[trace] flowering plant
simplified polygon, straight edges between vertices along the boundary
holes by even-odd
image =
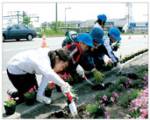
[[[134,118],[138,118],[136,117],[143,118],[148,118],[148,87],[146,87],[137,98],[131,101],[130,106],[129,113],[130,111],[130,116]],[[134,114],[135,113],[137,114]]]
[[[117,101],[118,97],[119,99],[119,94],[117,92],[113,92],[111,98],[110,99],[112,103],[118,102]]]
[[[36,98],[35,97],[36,91],[36,86],[33,86],[33,87],[29,89],[29,91],[24,94],[24,97],[30,99]]]
[[[12,98],[8,98],[10,99],[4,102],[4,106],[10,107],[16,105],[16,101]]]
[[[6,113],[6,115],[11,115],[15,112],[16,106],[16,101],[12,98],[10,96],[9,100],[8,100],[4,102],[4,106]]]
[[[71,77],[70,73],[65,72],[61,72],[60,74],[59,72],[59,76],[65,81],[69,79],[71,79]]]

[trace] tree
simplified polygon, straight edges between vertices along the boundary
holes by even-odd
[[[54,30],[58,30],[58,28],[64,26],[64,22],[59,21],[56,23],[57,22],[52,22],[51,25],[51,29]],[[57,25],[56,26],[56,24],[57,24]],[[56,29],[56,27],[57,27],[57,28]]]
[[[29,18],[26,14],[26,16],[23,16],[23,24],[28,26],[31,22],[30,17]]]

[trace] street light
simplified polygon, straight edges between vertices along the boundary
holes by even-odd
[[[65,10],[65,28],[66,26],[66,16],[67,18],[66,11],[72,8],[70,7],[66,7]]]

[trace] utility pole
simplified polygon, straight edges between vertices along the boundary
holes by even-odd
[[[20,23],[19,19],[20,13],[19,15],[20,11],[15,11],[17,12],[16,17],[17,15],[17,23],[19,24]]]
[[[132,11],[132,3],[128,2],[127,1],[126,5],[128,9],[128,26],[130,22],[133,22]]]
[[[72,8],[70,7],[66,7],[65,10],[65,27],[67,27],[67,22],[66,24],[67,20],[66,21],[67,17],[66,11]]]
[[[57,1],[55,4],[56,11],[55,9],[56,15],[55,23],[56,21],[55,25],[55,29],[57,32],[57,29],[58,25],[57,27],[58,20],[57,7]]]

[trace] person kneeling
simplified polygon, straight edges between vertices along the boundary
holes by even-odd
[[[16,94],[14,94],[13,92],[12,97],[19,97],[19,100],[16,102],[20,103],[24,102],[24,97],[23,95],[27,92],[34,86],[36,86],[37,91],[36,100],[43,103],[50,104],[51,102],[51,98],[49,98],[44,95],[45,91],[46,88],[49,82],[50,81],[54,82],[57,85],[61,87],[63,93],[65,94],[69,92],[70,94],[70,85],[60,78],[57,72],[63,71],[68,65],[69,55],[69,53],[63,49],[59,49],[51,52],[49,48],[40,48],[38,49],[30,50],[23,52],[20,53],[13,57],[8,63],[7,70],[7,74],[9,78],[9,79],[13,85],[17,90]],[[42,80],[39,87],[38,86],[36,78],[36,74],[42,75]]]

